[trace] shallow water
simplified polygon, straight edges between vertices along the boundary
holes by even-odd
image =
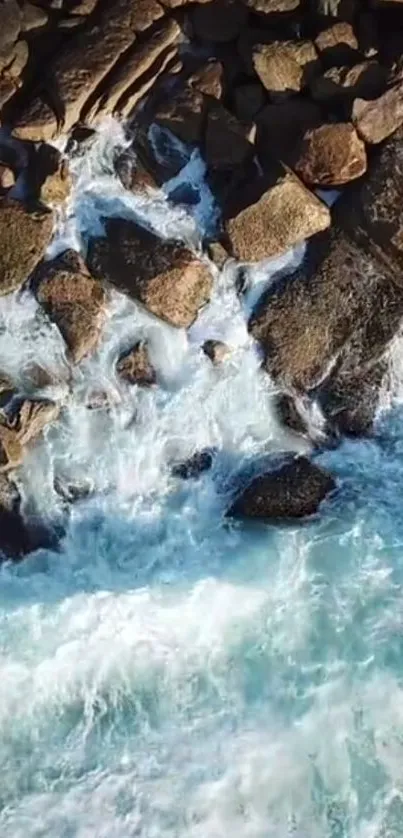
[[[302,250],[248,272],[246,300],[236,295],[236,265],[216,277],[213,299],[188,334],[165,326],[117,294],[112,297],[100,352],[76,369],[71,389],[61,384],[57,394],[65,404],[62,419],[31,452],[20,475],[26,506],[52,518],[64,513],[53,487],[54,476],[90,481],[95,493],[74,507],[61,554],[40,551],[20,565],[0,568],[0,835],[5,838],[284,838],[396,838],[403,835],[403,518],[401,514],[403,353],[401,340],[396,340],[391,354],[391,385],[382,396],[384,408],[374,440],[346,443],[318,457],[338,478],[340,489],[315,518],[301,526],[245,527],[222,520],[230,491],[240,472],[258,457],[277,450],[303,450],[306,444],[282,431],[271,412],[273,385],[260,370],[258,353],[246,330],[247,311],[266,284],[301,258]],[[105,212],[140,216],[164,235],[179,234],[197,250],[200,231],[215,211],[207,191],[192,217],[184,208],[173,207],[162,192],[139,199],[125,194],[111,174],[113,148],[124,141],[119,127],[109,122],[92,152],[76,163],[76,193],[65,216],[60,218],[52,253],[68,242],[80,246]],[[0,301],[0,366],[21,378],[33,360],[68,377],[62,341],[28,294]],[[123,386],[112,373],[117,355],[142,335],[149,339],[160,386],[149,392]],[[169,463],[207,445],[218,449],[212,472],[186,483],[170,477]],[[211,336],[224,339],[235,349],[229,361],[216,370],[200,351],[200,343]],[[112,409],[88,411],[85,400],[106,391]],[[203,175],[200,159],[187,164],[193,182]]]

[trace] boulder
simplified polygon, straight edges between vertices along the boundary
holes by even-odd
[[[26,32],[38,29],[44,27],[48,21],[48,15],[45,9],[24,0],[22,10],[21,31]]]
[[[23,447],[41,434],[45,427],[56,419],[60,412],[60,406],[48,399],[31,399],[20,397],[16,397],[3,409],[1,417],[2,426],[0,432],[0,436],[3,442],[3,433],[7,437],[7,432],[14,434],[15,440]]]
[[[331,67],[335,65],[343,65],[351,63],[357,63],[358,42],[353,27],[347,22],[338,22],[317,34],[314,42],[317,50],[322,60]]]
[[[390,89],[376,99],[368,100],[358,98],[354,102],[352,110],[352,121],[360,137],[369,144],[378,144],[387,138],[403,124],[403,83]]]
[[[173,476],[183,479],[195,479],[201,474],[211,469],[214,459],[214,451],[211,449],[207,449],[200,451],[198,451],[188,459],[182,462],[173,465],[172,470]]]
[[[212,282],[212,277],[207,266],[179,241],[162,240],[155,234],[132,221],[119,218],[109,218],[105,220],[106,237],[93,239],[89,243],[87,260],[90,270],[94,275],[108,281],[119,290],[125,292],[136,301],[140,303],[150,312],[176,327],[189,327],[195,319],[199,309],[209,298]]]
[[[225,208],[225,244],[231,255],[242,261],[253,262],[274,257],[279,255],[318,232],[325,230],[330,224],[330,214],[327,206],[312,194],[292,172],[280,164],[272,167],[270,175],[257,178],[254,183],[245,184],[244,189],[239,189],[239,199]]]
[[[262,110],[266,102],[266,95],[263,86],[257,82],[245,83],[235,88],[233,95],[233,105],[236,116],[242,121],[249,121],[254,119]]]
[[[243,491],[227,512],[227,517],[265,520],[298,519],[310,516],[317,512],[322,501],[336,488],[336,483],[330,473],[313,463],[305,457],[299,457],[289,460],[273,470],[255,478]]]
[[[353,21],[359,7],[359,0],[311,0],[312,12],[317,14],[318,18],[334,18],[345,21]]]
[[[323,118],[319,106],[302,96],[292,98],[281,103],[270,103],[260,112],[256,119],[258,128],[258,132],[256,144],[261,165],[265,168],[265,159],[275,157],[291,165],[294,161],[295,151],[307,130],[314,128],[322,124]]]
[[[206,64],[202,65],[199,69],[192,73],[188,80],[189,86],[196,89],[201,93],[220,100],[223,92],[223,85],[224,69],[222,63],[214,59],[210,59]]]
[[[120,357],[117,363],[116,368],[117,373],[122,380],[131,385],[136,384],[140,386],[147,387],[154,385],[156,382],[156,374],[149,357],[148,347],[146,341],[139,341],[127,352],[123,353]]]
[[[32,199],[41,201],[44,205],[57,206],[63,203],[70,195],[72,183],[67,160],[55,147],[42,142],[32,151],[27,176],[27,187]]]
[[[247,16],[247,10],[245,5],[239,0],[215,0],[214,2],[206,4],[196,4],[191,12],[191,22],[194,35],[201,40],[216,42],[227,42],[237,38],[246,22]]]
[[[294,167],[296,172],[306,184],[311,185],[337,187],[345,184],[363,175],[367,168],[367,158],[365,145],[359,137],[351,123],[329,123],[313,129],[305,134],[297,162]]]
[[[203,135],[207,106],[206,99],[200,91],[189,87],[184,89],[175,96],[170,97],[161,103],[154,115],[154,121],[162,127],[168,129],[183,142],[194,144],[200,143]]]
[[[392,274],[372,254],[352,241],[339,228],[335,227],[329,232],[317,237],[309,245],[305,262],[293,275],[271,286],[259,301],[249,321],[249,330],[262,348],[264,367],[277,382],[288,391],[305,392],[317,389],[327,379],[327,388],[334,386],[336,363],[339,377],[343,369],[348,371],[343,381],[354,372],[355,379],[383,357],[399,328],[403,314],[403,296],[392,280]],[[333,372],[329,382],[329,370]]]
[[[49,317],[59,329],[67,347],[69,355],[73,363],[78,363],[96,348],[99,341],[106,314],[106,305],[107,297],[105,289],[99,281],[94,279],[88,272],[84,263],[79,255],[73,251],[67,251],[55,259],[43,263],[38,269],[33,278],[33,284],[36,298]]]
[[[365,250],[370,250],[387,262],[389,268],[393,273],[394,281],[403,289],[402,271],[403,267],[403,222],[401,209],[403,197],[403,126],[383,144],[381,151],[373,160],[367,178],[343,197],[337,211],[339,222],[352,238],[357,240]]]
[[[333,67],[328,70],[322,75],[315,78],[311,83],[311,92],[314,99],[319,102],[338,105],[345,103],[346,107],[350,109],[354,99],[360,97],[367,99],[380,95],[384,91],[386,84],[386,71],[376,60],[366,60],[353,66]]]
[[[204,155],[209,169],[231,169],[242,164],[249,158],[253,156],[255,151],[254,146],[248,139],[248,127],[239,122],[229,111],[217,102],[209,108],[204,143]]]
[[[263,85],[273,100],[281,100],[297,93],[304,89],[315,74],[319,73],[320,67],[317,53],[314,44],[310,41],[277,41],[267,44],[257,44],[253,49],[253,63],[255,70]]]
[[[139,159],[130,150],[121,153],[115,162],[115,170],[124,188],[134,193],[146,193],[150,190],[157,189],[158,185],[155,178],[151,172],[149,172]]]
[[[0,70],[9,63],[10,54],[14,45],[18,38],[21,28],[21,9],[16,0],[7,0],[0,5]]]
[[[273,406],[275,414],[280,424],[284,426],[292,432],[305,437],[309,436],[309,429],[307,425],[306,419],[299,408],[300,399],[294,394],[288,393],[283,391],[278,393],[274,398],[274,402]]]
[[[19,201],[6,198],[1,198],[0,203],[0,238],[2,243],[0,251],[0,295],[4,295],[21,287],[30,275],[42,257],[51,239],[53,230],[53,218],[51,213],[37,212],[31,212]]]
[[[202,349],[204,353],[210,360],[214,366],[219,366],[231,355],[231,351],[227,344],[219,340],[210,339],[204,342]]]
[[[18,436],[14,430],[0,424],[0,473],[4,473],[19,467],[22,463],[24,454],[22,444]]]

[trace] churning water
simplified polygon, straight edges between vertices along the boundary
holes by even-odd
[[[0,301],[0,366],[22,380],[33,360],[59,375],[58,396],[64,404],[63,417],[31,451],[20,474],[26,506],[54,518],[64,513],[53,486],[55,476],[90,485],[93,493],[73,508],[60,554],[40,551],[20,565],[2,566],[0,592],[0,835],[4,838],[350,838],[396,838],[403,835],[403,437],[401,427],[402,343],[397,339],[391,353],[392,392],[383,394],[387,411],[380,417],[377,435],[370,441],[348,442],[318,458],[336,474],[341,489],[316,518],[300,526],[248,527],[225,523],[223,516],[230,490],[240,469],[265,453],[304,446],[279,428],[271,409],[273,386],[260,370],[258,354],[245,329],[248,308],[267,282],[302,257],[299,251],[246,273],[248,293],[242,300],[236,293],[236,265],[215,276],[215,294],[189,334],[169,328],[117,294],[112,298],[100,351],[76,369],[70,386],[62,341],[28,294]],[[124,141],[118,127],[110,123],[93,150],[75,161],[76,191],[64,217],[60,217],[53,252],[69,244],[78,247],[105,213],[138,215],[165,235],[179,235],[197,249],[201,228],[213,220],[215,209],[207,188],[192,213],[172,205],[163,193],[133,198],[118,185],[110,164],[115,146]],[[144,335],[149,339],[160,386],[151,391],[125,387],[113,374],[119,352]],[[212,472],[185,483],[171,476],[169,463],[207,446],[218,449]],[[234,347],[232,357],[218,370],[200,352],[201,341],[221,337]],[[196,155],[186,163],[187,178],[200,183],[204,165]],[[107,397],[111,410],[88,410],[86,402]]]

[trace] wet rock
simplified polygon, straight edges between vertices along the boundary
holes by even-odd
[[[268,520],[291,519],[297,519],[309,516],[317,512],[322,501],[337,487],[332,475],[304,457],[299,457],[288,461],[272,471],[255,478],[235,501],[227,513],[227,517]]]
[[[329,427],[339,435],[354,437],[362,437],[370,435],[373,431],[374,421],[379,404],[379,397],[384,378],[387,372],[387,363],[386,358],[382,357],[377,362],[357,369],[348,362],[336,367],[318,389],[316,396],[328,421]]]
[[[150,360],[148,346],[145,341],[138,341],[131,349],[120,356],[116,366],[116,370],[120,378],[130,385],[136,385],[146,387],[153,386],[156,382],[156,374]]]
[[[60,406],[52,401],[45,399],[30,399],[19,397],[12,400],[12,402],[3,410],[1,419],[3,426],[0,431],[0,438],[6,430],[14,434],[17,442],[22,446],[26,445],[42,433],[45,427],[56,419],[60,412]]]
[[[202,347],[204,353],[211,361],[214,366],[218,366],[222,364],[230,355],[231,351],[227,344],[221,341],[217,340],[210,339],[210,340],[205,341]]]
[[[270,176],[258,178],[239,194],[240,204],[226,208],[225,234],[231,254],[241,261],[254,262],[280,255],[293,246],[329,226],[330,216],[328,208],[306,188],[298,178],[290,171],[279,164],[272,167]]]
[[[280,423],[290,430],[299,435],[308,436],[309,434],[308,428],[305,420],[298,409],[296,397],[287,392],[281,392],[274,398],[274,410]]]
[[[196,317],[199,309],[209,298],[212,282],[212,278],[207,266],[179,242],[162,240],[153,233],[131,221],[118,218],[109,218],[105,220],[106,238],[90,239],[88,251],[88,262],[91,272],[96,276],[106,280],[144,306],[148,311],[177,327],[189,327]]]
[[[203,94],[204,94],[220,100],[223,92],[223,83],[224,71],[222,63],[214,59],[210,59],[207,63],[193,73],[188,80],[188,84]]]
[[[237,117],[242,121],[249,121],[255,119],[266,103],[266,96],[263,87],[258,83],[252,83],[243,84],[236,88],[234,92],[234,109]]]
[[[8,475],[0,473],[0,554],[5,559],[20,559],[31,552],[40,548],[55,549],[57,545],[58,537],[57,533],[37,520],[26,521],[23,516],[21,497],[18,488]]]
[[[72,4],[72,10],[75,15],[88,15],[92,13],[96,8],[99,0],[75,0]]]
[[[244,4],[238,0],[216,0],[212,3],[202,4],[196,4],[192,10],[191,15],[191,22],[195,36],[202,40],[216,42],[228,42],[237,38],[246,22],[247,16],[247,10]]]
[[[266,105],[257,118],[258,130],[257,145],[260,162],[264,168],[267,156],[278,158],[287,163],[294,162],[294,153],[307,130],[319,126],[323,120],[320,108],[316,104],[301,96],[290,99],[282,103],[273,103]]]
[[[79,255],[73,251],[67,251],[55,259],[44,263],[38,269],[33,278],[33,284],[36,298],[52,321],[57,325],[67,346],[72,363],[78,363],[97,346],[105,319],[107,295],[103,286],[89,274],[84,263]]]
[[[134,193],[145,193],[151,189],[157,189],[158,185],[154,177],[131,151],[121,153],[115,163],[115,170],[124,188]]]
[[[358,0],[312,0],[312,11],[316,13],[319,17],[329,17],[351,22],[354,18],[358,8],[359,4]]]
[[[15,395],[16,391],[14,384],[9,376],[2,372],[0,372],[0,407],[1,409],[7,405],[13,397]]]
[[[255,153],[254,146],[247,137],[248,131],[247,127],[243,125],[227,110],[222,105],[218,104],[211,106],[208,113],[205,137],[204,154],[208,167],[212,169],[231,169],[242,164]]]
[[[161,104],[154,116],[155,122],[162,127],[168,129],[184,143],[199,143],[202,138],[206,114],[206,100],[202,93],[196,89],[186,88],[174,97],[169,99]]]
[[[207,247],[207,254],[210,259],[216,266],[221,271],[229,258],[229,254],[224,247],[220,242],[210,242]]]
[[[319,72],[320,66],[317,53],[314,44],[310,41],[275,41],[269,44],[257,44],[253,50],[253,62],[255,70],[263,85],[273,100],[281,100],[297,93],[304,89],[314,75]]]
[[[214,459],[214,451],[211,449],[205,449],[205,450],[197,452],[184,462],[175,464],[172,468],[172,476],[183,479],[195,479],[201,474],[211,469]]]
[[[330,66],[357,63],[358,42],[352,26],[346,22],[338,22],[319,33],[314,42],[322,60]]]
[[[311,84],[311,91],[313,98],[319,102],[334,104],[345,103],[350,108],[353,100],[358,97],[366,99],[375,97],[382,93],[386,85],[386,70],[376,61],[367,60],[351,67],[334,67],[328,70],[322,75],[314,79]]]
[[[6,294],[21,287],[41,259],[50,241],[53,230],[53,218],[51,213],[29,212],[21,202],[3,197],[0,201],[0,238],[2,243],[0,251],[0,295]]]
[[[367,158],[365,145],[359,137],[351,123],[329,123],[309,131],[305,134],[301,150],[294,168],[297,173],[306,184],[337,187],[357,178],[365,173],[367,166]]]
[[[45,143],[41,143],[32,153],[27,178],[27,187],[32,198],[41,201],[44,205],[57,206],[63,203],[69,196],[72,184],[67,161],[56,148]]]
[[[334,365],[355,371],[355,377],[377,362],[384,354],[399,328],[403,314],[403,297],[392,281],[392,275],[369,251],[362,249],[336,227],[329,232],[318,237],[309,244],[306,261],[292,276],[278,283],[263,295],[249,321],[249,329],[262,348],[265,367],[272,377],[289,391],[305,392],[318,388]]]
[[[67,504],[71,505],[85,499],[91,495],[93,491],[93,483],[88,479],[82,479],[73,481],[62,475],[56,475],[53,483],[56,494]]]
[[[378,144],[387,138],[403,124],[403,85],[398,85],[389,90],[381,96],[374,100],[355,99],[352,111],[352,121],[356,128],[357,132],[364,141],[371,144]]]
[[[5,426],[0,425],[0,473],[7,472],[19,467],[22,463],[24,454],[22,444],[14,430],[11,430]]]
[[[403,126],[385,142],[379,154],[374,158],[367,178],[343,198],[337,210],[339,222],[361,245],[366,250],[372,250],[377,256],[387,262],[389,268],[393,273],[394,280],[402,289],[403,247],[403,223],[401,209],[403,197]]]
[[[7,76],[16,82],[17,87],[21,87],[21,82],[20,77],[28,62],[29,56],[29,48],[27,42],[24,40],[20,40],[14,46],[10,63],[7,65],[6,72]]]

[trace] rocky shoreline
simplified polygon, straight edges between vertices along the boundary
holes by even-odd
[[[403,2],[378,0],[211,0],[200,4],[176,0],[4,0],[0,5],[0,295],[29,290],[64,340],[69,365],[77,365],[96,349],[101,337],[111,288],[124,293],[154,316],[176,328],[188,329],[211,296],[214,274],[210,259],[220,268],[231,258],[244,265],[274,258],[308,239],[305,261],[293,275],[270,286],[258,302],[247,327],[262,350],[263,365],[278,387],[277,409],[280,420],[298,434],[309,435],[301,405],[320,404],[329,440],[367,435],[372,429],[391,341],[399,331],[403,315],[403,221]],[[125,121],[129,143],[114,161],[117,176],[127,191],[149,194],[177,175],[184,163],[174,144],[199,150],[206,165],[206,180],[219,208],[220,222],[205,238],[200,254],[178,241],[162,239],[136,221],[120,217],[104,218],[105,236],[90,236],[82,256],[69,249],[55,258],[45,258],[54,232],[55,214],[70,195],[69,153],[86,154],[103,119],[112,116]],[[2,374],[0,384],[0,552],[15,558],[56,538],[37,523],[24,523],[15,475],[28,447],[59,415],[63,406],[47,395],[46,372],[39,367],[30,370],[24,389]],[[264,477],[258,477],[233,504],[232,515],[274,519],[312,514],[335,485],[331,475],[298,457]],[[118,359],[117,373],[129,386],[152,387],[158,384],[145,342],[138,342]],[[211,452],[196,452],[190,462],[175,467],[177,476],[187,479],[211,466]],[[218,368],[231,350],[219,341],[208,340],[201,349]],[[156,127],[167,140],[163,155],[158,153],[149,133]],[[332,208],[332,190],[342,191]],[[193,196],[180,194],[178,201],[186,204]],[[63,139],[63,153],[54,146]]]

